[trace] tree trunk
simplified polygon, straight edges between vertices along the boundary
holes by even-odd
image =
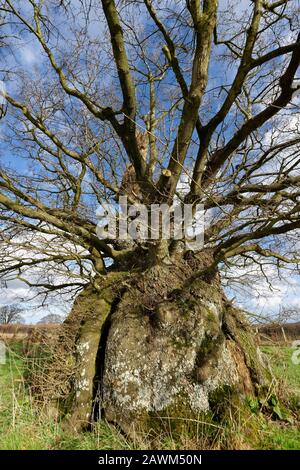
[[[130,435],[139,429],[147,429],[157,417],[209,411],[214,396],[222,397],[222,390],[231,390],[241,397],[248,395],[260,395],[268,384],[269,372],[263,363],[250,328],[245,319],[243,313],[228,302],[220,286],[218,272],[210,273],[197,277],[192,275],[209,262],[207,252],[199,256],[189,253],[186,257],[168,264],[155,265],[144,271],[130,274],[112,272],[103,277],[103,288],[97,291],[89,286],[76,303],[67,324],[77,324],[78,330],[76,337],[77,365],[77,378],[74,385],[75,391],[71,412],[71,421],[77,428],[87,424],[99,416],[119,425],[123,431]]]

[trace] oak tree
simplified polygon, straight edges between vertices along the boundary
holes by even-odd
[[[2,47],[1,78],[6,86],[2,93],[7,105],[7,112],[1,123],[0,211],[1,229],[1,276],[5,279],[20,279],[43,294],[59,292],[76,297],[72,311],[63,327],[73,335],[77,374],[73,384],[72,418],[79,426],[92,419],[92,409],[98,408],[107,419],[116,422],[127,432],[152,414],[163,415],[166,411],[190,409],[196,412],[209,410],[214,392],[228,387],[241,395],[260,394],[268,383],[268,372],[257,352],[254,339],[242,312],[227,299],[222,288],[222,273],[251,265],[299,268],[300,193],[299,82],[300,43],[298,2],[294,0],[255,0],[244,2],[209,0],[98,0],[62,1],[54,0],[0,0],[0,10],[5,17],[0,36],[9,37]],[[130,169],[130,182],[137,185],[139,203],[172,205],[175,199],[181,204],[204,205],[206,223],[203,248],[194,251],[186,248],[184,239],[128,240],[97,237],[97,207],[105,201],[115,206],[117,198],[124,193],[124,176]],[[140,135],[148,140],[141,147]]]

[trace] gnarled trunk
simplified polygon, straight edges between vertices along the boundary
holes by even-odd
[[[242,313],[228,302],[220,286],[218,273],[212,272],[199,277],[193,274],[207,263],[207,252],[197,256],[190,253],[185,259],[167,264],[155,265],[144,271],[130,274],[112,272],[103,277],[103,289],[96,291],[90,285],[77,301],[68,323],[75,323],[82,312],[76,340],[77,352],[77,376],[70,420],[78,427],[88,423],[96,416],[104,417],[109,421],[117,423],[128,435],[140,428],[146,428],[155,417],[191,412],[199,413],[210,409],[211,399],[217,392],[229,388],[241,396],[259,394],[268,381],[268,371],[262,361],[251,330]]]

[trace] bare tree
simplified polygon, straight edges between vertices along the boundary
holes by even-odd
[[[3,305],[5,306],[0,306],[0,324],[5,324],[3,325],[9,324],[24,323],[24,319],[21,315],[22,309],[17,305]]]
[[[226,384],[247,394],[261,393],[267,382],[267,372],[256,353],[251,334],[241,312],[226,299],[221,286],[223,275],[256,263],[263,272],[270,264],[278,269],[299,269],[299,170],[300,148],[298,112],[300,83],[297,74],[300,58],[299,14],[297,0],[252,1],[243,8],[243,3],[201,0],[179,1],[144,1],[85,0],[78,2],[0,0],[1,9],[16,39],[8,45],[17,57],[8,59],[2,79],[6,81],[5,98],[9,107],[3,122],[3,140],[1,144],[0,202],[2,279],[20,279],[44,295],[55,292],[76,295],[82,290],[65,325],[73,334],[79,365],[71,416],[79,425],[91,419],[91,410],[98,404],[108,419],[117,422],[128,432],[148,411],[162,413],[180,400],[196,411],[208,409],[212,392]],[[196,251],[186,250],[184,240],[129,240],[102,239],[97,236],[96,207],[105,201],[114,204],[119,195],[131,193],[131,187],[124,190],[124,176],[130,171],[130,185],[137,184],[138,199],[146,205],[163,203],[171,207],[176,197],[181,203],[203,204],[207,221],[203,248]],[[139,136],[148,134],[148,144],[141,147]]]

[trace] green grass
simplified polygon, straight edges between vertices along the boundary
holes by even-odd
[[[115,429],[104,422],[100,422],[95,425],[93,432],[77,434],[64,431],[62,425],[53,418],[47,409],[41,409],[30,396],[25,386],[23,379],[24,364],[18,353],[11,350],[7,356],[7,361],[5,365],[0,365],[0,449],[5,450],[64,449],[128,449],[129,445],[125,438]]]
[[[286,405],[291,414],[290,422],[277,422],[269,424],[262,432],[262,448],[267,449],[284,449],[288,450],[295,449],[300,449],[300,364],[295,364],[292,360],[292,356],[294,352],[294,348],[283,346],[262,346],[262,351],[267,354],[273,371],[279,383],[279,388],[287,398]]]
[[[269,450],[276,450],[280,449],[287,450],[300,450],[300,430],[295,427],[281,427],[273,425],[270,429],[266,432],[262,441],[262,449]]]
[[[105,422],[98,422],[91,432],[79,433],[64,430],[62,424],[55,419],[47,407],[43,409],[34,402],[25,385],[23,379],[24,365],[17,347],[9,353],[6,364],[0,366],[0,449],[10,450],[55,449],[95,449],[111,450],[115,449],[150,448],[160,449],[231,448],[290,449],[300,449],[300,365],[293,364],[291,357],[293,349],[280,346],[265,346],[261,349],[267,354],[282,389],[288,393],[289,398],[285,405],[290,410],[288,419],[275,421],[259,412],[244,415],[242,410],[237,409],[236,417],[219,427],[212,424],[212,417],[206,417],[207,425],[201,425],[199,435],[184,435],[175,437],[172,433],[161,436],[152,444],[146,439],[137,443],[130,442],[112,426]]]
[[[280,381],[285,381],[288,386],[290,391],[300,395],[300,364],[295,364],[292,360],[292,356],[294,352],[294,348],[283,346],[262,346],[262,351],[268,355],[272,368],[275,374]],[[300,360],[300,353],[299,358]]]

